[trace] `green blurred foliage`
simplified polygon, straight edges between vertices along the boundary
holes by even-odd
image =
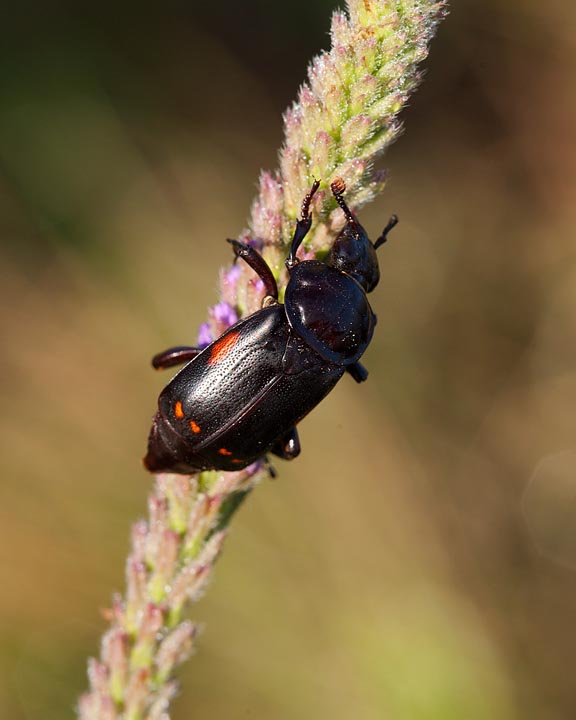
[[[441,29],[432,49],[425,82],[404,116],[408,131],[384,160],[392,176],[385,196],[363,213],[363,222],[376,235],[392,210],[402,217],[393,239],[381,252],[383,281],[371,300],[380,317],[376,337],[365,358],[371,377],[363,388],[345,380],[302,426],[303,455],[293,464],[278,463],[279,481],[263,483],[239,512],[209,593],[193,613],[208,626],[185,670],[173,718],[343,718],[411,720],[562,720],[576,715],[574,624],[576,620],[576,469],[574,408],[576,404],[575,99],[574,7],[566,2],[460,0]],[[2,385],[0,519],[0,718],[29,720],[71,717],[76,696],[85,686],[85,657],[95,653],[103,622],[97,614],[121,588],[130,522],[143,514],[150,480],[139,465],[157,392],[166,379],[148,369],[150,355],[168,345],[191,342],[208,306],[216,300],[217,268],[230,257],[223,240],[243,228],[260,167],[275,167],[283,109],[292,99],[311,53],[325,45],[331,2],[245,3],[93,4],[60,2],[5,4],[0,46],[0,376]]]

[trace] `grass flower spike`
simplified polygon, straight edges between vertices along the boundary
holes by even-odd
[[[348,14],[335,12],[331,30],[332,49],[314,59],[295,103],[285,114],[285,142],[281,151],[279,170],[261,174],[259,193],[253,205],[249,227],[239,238],[258,248],[276,275],[281,289],[285,285],[284,262],[302,200],[316,179],[323,181],[311,204],[315,220],[299,256],[311,257],[327,248],[341,230],[344,219],[329,184],[345,182],[347,201],[355,211],[383,188],[385,174],[375,169],[375,159],[400,132],[398,114],[420,78],[416,66],[426,56],[430,39],[443,10],[443,3],[426,0],[348,0]],[[266,470],[260,462],[236,473],[206,472],[193,476],[158,474],[149,503],[149,519],[134,524],[131,550],[126,566],[126,593],[114,598],[112,608],[105,614],[111,625],[102,640],[100,659],[88,662],[89,691],[80,698],[78,709],[80,720],[169,720],[169,704],[176,691],[173,671],[190,655],[198,626],[185,618],[185,610],[203,591],[222,546],[232,514]],[[244,262],[220,271],[220,302],[210,309],[208,321],[200,327],[198,344],[207,345],[238,319],[260,309],[265,290],[263,283]]]

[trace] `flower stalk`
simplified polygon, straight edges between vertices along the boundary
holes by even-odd
[[[443,12],[444,2],[428,0],[347,0],[347,11],[333,14],[331,30],[332,49],[317,56],[308,69],[308,79],[284,117],[285,138],[277,171],[261,173],[258,196],[253,203],[249,225],[239,238],[259,248],[283,289],[286,282],[284,262],[302,200],[316,178],[323,181],[311,204],[315,222],[300,252],[300,257],[313,257],[327,249],[343,226],[344,218],[329,190],[331,182],[341,177],[347,188],[347,202],[354,211],[373,198],[384,187],[385,175],[374,167],[375,160],[402,130],[397,116],[420,79],[417,66],[427,55],[429,42]],[[106,617],[110,625],[102,640],[100,660],[91,659],[88,665],[89,691],[79,699],[78,712],[80,720],[169,720],[169,705],[177,690],[173,671],[191,654],[199,626],[185,618],[186,608],[202,594],[222,547],[232,514],[266,471],[263,461],[237,473],[205,472],[195,476],[158,474],[149,501],[148,521],[139,521],[133,526],[131,551],[126,564],[126,594],[115,596]],[[201,346],[211,342],[238,319],[259,309],[264,295],[263,283],[245,263],[238,263],[220,271],[220,302],[209,310],[209,320],[200,327],[198,341]]]

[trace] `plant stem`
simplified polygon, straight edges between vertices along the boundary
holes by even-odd
[[[420,79],[416,65],[426,57],[429,43],[445,4],[428,0],[347,0],[348,14],[336,12],[331,20],[332,49],[317,56],[308,69],[308,82],[301,87],[297,100],[284,116],[285,142],[281,150],[278,171],[261,173],[259,193],[252,206],[250,227],[241,234],[241,240],[257,245],[276,275],[282,289],[285,285],[284,261],[302,199],[317,177],[323,183],[312,204],[315,221],[300,255],[308,258],[327,248],[342,228],[343,217],[328,187],[339,176],[347,186],[347,202],[356,210],[383,189],[385,176],[373,163],[402,129],[396,117]],[[205,472],[197,476],[158,475],[149,502],[149,518],[134,525],[131,551],[126,564],[127,589],[124,597],[116,596],[107,617],[111,625],[103,636],[100,659],[88,661],[89,691],[79,699],[80,720],[168,720],[169,704],[175,693],[174,669],[190,655],[198,626],[183,617],[188,605],[197,599],[208,580],[223,543],[231,517],[265,471],[262,462],[236,473]],[[222,269],[220,279],[221,301],[209,310],[209,321],[200,328],[199,343],[208,344],[237,320],[261,308],[264,286],[244,262]]]

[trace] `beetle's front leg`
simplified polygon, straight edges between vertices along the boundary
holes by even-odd
[[[277,301],[278,299],[278,290],[276,281],[269,266],[261,255],[252,247],[246,244],[233,239],[226,240],[232,245],[235,256],[244,260],[258,275],[265,285],[266,296],[270,297]]]
[[[360,362],[356,362],[346,367],[346,370],[357,383],[363,382],[367,379],[369,374],[367,370]]]
[[[270,451],[277,456],[285,460],[291,460],[295,458],[299,455],[301,450],[298,433],[295,426],[275,442]]]
[[[151,364],[156,369],[163,369],[186,363],[196,357],[203,349],[186,346],[177,346],[166,350],[155,355],[152,359]]]
[[[312,219],[310,212],[310,205],[313,197],[319,187],[320,182],[315,180],[310,190],[305,197],[301,209],[301,218],[297,220],[297,223],[288,257],[285,264],[289,271],[298,261],[296,255],[298,249],[311,227]]]

